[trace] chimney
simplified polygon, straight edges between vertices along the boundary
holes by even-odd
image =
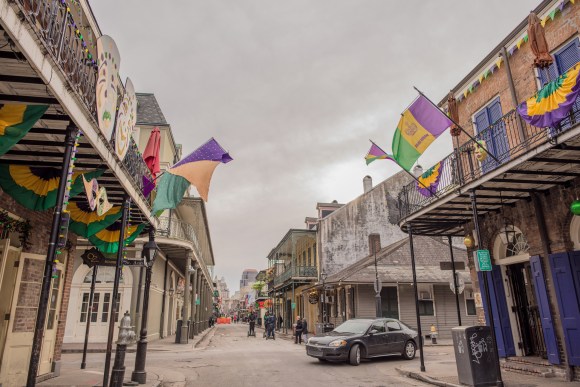
[[[413,169],[413,175],[416,177],[418,177],[422,175],[424,171],[423,170],[422,165],[421,167],[418,163]]]
[[[369,192],[372,188],[372,178],[368,175],[363,178],[363,185],[364,193],[365,193]]]

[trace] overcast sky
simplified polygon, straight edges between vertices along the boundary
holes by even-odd
[[[213,177],[207,208],[218,277],[224,275],[231,291],[237,290],[243,268],[267,268],[266,256],[290,228],[303,228],[306,216],[316,216],[316,203],[336,200],[344,204],[362,194],[362,179],[368,173],[376,184],[397,171],[397,167],[389,161],[378,161],[367,167],[364,160],[372,139],[388,151],[400,114],[415,97],[414,85],[437,102],[453,87],[538,5],[540,0],[433,1],[341,0],[91,0],[91,5],[103,33],[115,38],[121,54],[121,75],[131,77],[137,91],[154,93],[185,155],[214,136],[230,153],[235,161],[218,167]],[[420,163],[427,168],[452,150],[450,136],[444,135],[431,146]]]

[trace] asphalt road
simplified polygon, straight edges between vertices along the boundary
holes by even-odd
[[[301,386],[426,386],[423,383],[400,376],[394,368],[398,365],[410,363],[398,358],[388,358],[365,361],[359,366],[355,367],[344,363],[321,363],[317,360],[306,355],[304,345],[297,345],[290,341],[278,337],[275,341],[262,339],[262,330],[257,330],[257,337],[247,337],[247,325],[219,325],[212,337],[203,341],[199,347],[192,351],[184,352],[153,352],[148,355],[148,364],[157,368],[163,368],[163,386],[171,387],[186,386]],[[419,362],[415,359],[410,362]]]

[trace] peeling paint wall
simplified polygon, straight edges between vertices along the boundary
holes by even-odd
[[[390,222],[395,214],[389,214],[397,211],[396,197],[398,193],[411,179],[406,173],[401,172],[380,183],[368,192],[363,194],[326,217],[320,221],[318,232],[320,264],[327,275],[331,275],[369,255],[369,244],[368,240],[369,234],[380,234],[381,246],[384,247],[406,237],[397,225]]]

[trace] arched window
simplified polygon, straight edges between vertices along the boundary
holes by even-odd
[[[115,271],[116,268],[111,266],[99,266],[97,273],[96,283],[102,283],[100,284],[109,283],[114,283]],[[91,283],[92,279],[93,270],[90,270],[86,275],[82,283]],[[120,283],[123,283],[123,276],[120,277]]]

